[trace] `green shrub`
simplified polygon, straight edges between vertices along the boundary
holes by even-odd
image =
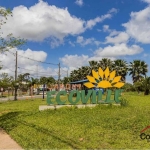
[[[129,105],[129,101],[125,98],[121,98],[121,106],[126,107]]]

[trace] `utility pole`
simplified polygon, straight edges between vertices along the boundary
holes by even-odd
[[[38,64],[37,66],[37,80],[38,78]]]
[[[58,72],[58,91],[60,91],[60,64],[59,62],[58,67],[59,71]]]
[[[68,69],[67,71],[67,78],[68,76]]]
[[[17,50],[16,52],[16,56],[15,63],[16,61],[15,70],[15,91],[14,100],[17,100],[17,82],[16,84],[17,78]]]

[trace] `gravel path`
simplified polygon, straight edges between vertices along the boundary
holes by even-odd
[[[16,150],[22,150],[22,148],[8,135],[4,130],[0,129],[0,150],[7,149],[11,150],[9,149],[13,150],[11,149]]]

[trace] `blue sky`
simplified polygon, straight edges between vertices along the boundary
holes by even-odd
[[[19,37],[27,39],[27,43],[22,47],[17,49],[19,56],[18,57],[18,74],[28,72],[34,76],[51,75],[57,78],[58,69],[57,65],[50,65],[39,63],[25,58],[23,57],[31,58],[36,60],[50,62],[56,64],[61,63],[61,76],[65,76],[67,70],[70,71],[84,65],[88,65],[88,61],[93,60],[100,60],[105,57],[109,58],[113,60],[119,58],[124,59],[128,62],[138,59],[144,60],[148,64],[150,64],[150,57],[149,53],[150,43],[150,0],[76,0],[10,0],[0,0],[0,6],[2,7],[11,9],[14,17],[8,17],[7,23],[2,26],[3,35],[5,38],[7,34],[12,33],[15,37]],[[13,75],[14,73],[9,70],[14,70],[14,57],[11,53],[7,53],[7,56],[2,53],[2,64],[6,66],[0,72],[6,72]],[[127,81],[131,83],[131,77],[127,77]],[[10,51],[14,53],[16,49]]]

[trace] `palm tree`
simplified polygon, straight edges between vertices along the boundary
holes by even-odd
[[[93,70],[98,71],[98,62],[93,60],[91,61],[89,61],[90,69]]]
[[[87,79],[86,78],[87,75],[91,75],[91,68],[88,66],[84,66],[80,69],[82,70],[83,79]]]
[[[113,69],[113,61],[112,60],[107,58],[104,58],[100,61],[99,62],[98,66],[102,68],[104,71],[108,66],[109,68],[109,70],[112,71]]]
[[[73,70],[74,71],[71,71],[70,75],[70,79],[73,83],[73,81],[77,81],[78,79],[78,70]]]
[[[146,77],[142,82],[142,85],[144,89],[144,95],[148,95],[150,91],[150,77]]]
[[[47,83],[48,87],[52,88],[56,81],[55,80],[52,76],[51,77],[47,77]]]
[[[129,69],[129,75],[132,75],[133,83],[139,81],[144,77],[142,76],[146,77],[146,73],[148,72],[148,65],[144,62],[146,61],[137,60],[133,60],[133,62],[130,62]]]
[[[113,66],[114,70],[116,70],[116,74],[117,76],[121,76],[122,78],[120,79],[124,82],[125,82],[128,71],[128,65],[126,61],[125,60],[117,59],[116,61],[115,59]]]

